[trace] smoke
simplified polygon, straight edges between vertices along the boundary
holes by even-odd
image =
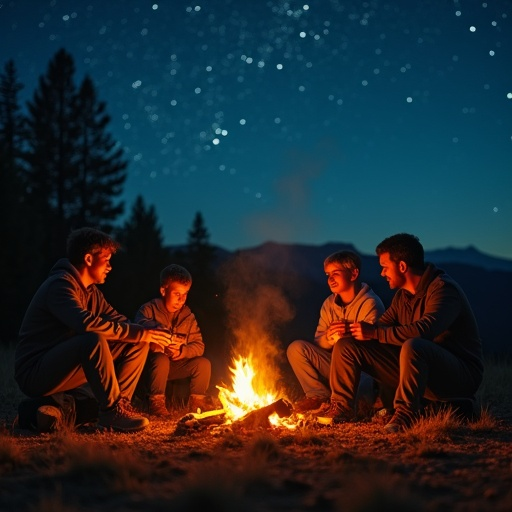
[[[328,139],[324,139],[311,150],[297,149],[289,151],[285,156],[285,169],[280,178],[275,181],[274,185],[276,196],[274,207],[266,212],[248,217],[244,222],[246,228],[258,239],[278,241],[292,240],[302,238],[305,232],[315,232],[318,228],[319,220],[317,216],[315,205],[312,199],[312,191],[316,183],[320,180],[326,169],[333,161],[339,160],[340,154],[335,141]]]
[[[253,384],[255,390],[280,391],[272,388],[281,380],[280,361],[286,356],[279,337],[279,328],[293,318],[294,312],[283,292],[279,282],[282,277],[268,270],[272,266],[263,259],[240,253],[223,267],[222,274],[225,287],[225,305],[228,312],[228,325],[233,337],[231,341],[231,354],[233,358],[249,358],[256,372]]]

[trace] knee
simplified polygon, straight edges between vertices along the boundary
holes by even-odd
[[[211,372],[211,364],[210,360],[204,357],[198,357],[196,361],[197,369],[198,372],[202,374],[210,374]]]
[[[169,371],[170,366],[170,362],[169,358],[166,354],[159,352],[150,351],[147,358],[147,365],[151,368],[157,370],[165,370]]]
[[[359,345],[354,338],[350,337],[346,337],[344,338],[340,338],[333,346],[332,357],[344,357],[351,354],[355,352]]]
[[[295,359],[298,355],[303,353],[304,351],[304,344],[308,342],[306,342],[302,340],[294,340],[288,345],[286,353],[289,361]]]
[[[82,340],[81,341],[81,346],[89,353],[90,353],[97,349],[98,346],[103,346],[106,350],[108,347],[108,342],[106,338],[100,334],[93,332],[87,332],[81,336]]]
[[[423,353],[426,348],[432,345],[432,342],[419,337],[415,337],[406,340],[401,347],[400,356],[401,361],[409,361]]]
[[[401,351],[402,353],[413,352],[417,352],[422,351],[426,344],[433,343],[429,341],[419,337],[418,337],[408,339],[403,343]]]

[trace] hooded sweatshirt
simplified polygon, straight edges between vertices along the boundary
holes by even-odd
[[[94,284],[84,288],[78,272],[68,259],[64,258],[57,261],[50,271],[49,276],[38,289],[29,305],[21,325],[18,343],[15,354],[15,374],[16,378],[37,363],[39,358],[53,347],[75,336],[94,331],[112,341],[138,342],[141,340],[144,330],[142,326],[130,322],[128,318],[116,311],[106,300],[102,292]]]
[[[319,345],[319,340],[324,336],[331,323],[335,321],[346,321],[349,323],[359,322],[363,321],[368,323],[375,324],[385,308],[379,296],[375,294],[369,285],[363,282],[360,291],[352,301],[344,306],[337,294],[332,294],[326,298],[322,305],[320,312],[320,317],[315,336],[315,342]]]
[[[390,306],[378,321],[376,336],[380,343],[400,345],[409,339],[417,337],[430,340],[446,349],[467,364],[476,379],[481,379],[483,372],[483,361],[481,341],[475,317],[466,295],[457,283],[441,269],[432,264],[427,265],[414,295],[403,289],[398,290],[394,296]]]
[[[180,336],[185,341],[181,346],[181,358],[191,358],[203,355],[205,348],[201,332],[194,314],[185,303],[181,309],[174,313],[168,311],[162,298],[159,297],[151,300],[141,306],[135,317],[135,321],[140,324],[150,328],[161,328],[169,330],[171,334]]]

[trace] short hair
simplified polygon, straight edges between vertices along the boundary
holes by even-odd
[[[177,264],[171,264],[161,270],[160,275],[160,286],[164,287],[173,282],[177,282],[183,284],[187,284],[192,283],[192,277],[189,271],[185,268]]]
[[[324,266],[328,264],[336,263],[341,265],[341,266],[350,270],[361,270],[362,263],[361,258],[358,254],[353,251],[347,250],[342,250],[333,253],[328,256],[324,261]]]
[[[68,236],[66,243],[66,253],[69,260],[75,266],[83,265],[85,254],[96,254],[105,249],[109,250],[112,254],[116,253],[120,246],[120,244],[107,234],[97,229],[88,227],[84,227],[72,231]]]
[[[412,268],[417,269],[423,269],[425,264],[424,261],[424,249],[417,236],[405,233],[399,233],[384,239],[376,248],[376,254],[379,256],[384,253],[389,253],[391,260],[395,262],[403,261]]]

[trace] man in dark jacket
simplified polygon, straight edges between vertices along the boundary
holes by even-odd
[[[170,335],[162,330],[151,329],[132,323],[110,305],[96,285],[103,283],[111,269],[110,258],[118,250],[118,244],[105,233],[91,228],[82,228],[72,232],[67,239],[67,258],[60,259],[51,270],[49,276],[36,292],[27,310],[21,326],[15,356],[15,378],[22,392],[33,398],[56,395],[88,384],[98,403],[98,427],[121,431],[138,431],[150,424],[147,418],[140,416],[131,406],[131,400],[146,360],[150,342],[166,348],[170,342]]]
[[[424,264],[424,251],[418,237],[408,234],[397,234],[382,241],[375,249],[382,269],[381,274],[388,282],[391,289],[398,289],[390,306],[375,325],[364,322],[354,323],[351,327],[352,336],[335,345],[332,357],[336,378],[332,378],[333,396],[339,407],[338,422],[350,421],[357,384],[362,370],[386,385],[396,388],[394,403],[394,414],[384,428],[389,432],[396,432],[409,428],[421,411],[425,399],[432,401],[472,403],[483,377],[483,362],[481,342],[477,325],[472,309],[462,289],[451,277],[432,264]]]

